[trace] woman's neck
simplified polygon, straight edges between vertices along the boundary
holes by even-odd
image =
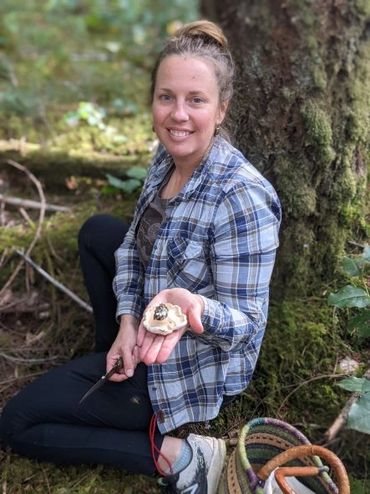
[[[173,169],[169,179],[162,189],[160,195],[162,199],[170,199],[174,197],[179,193],[190,178],[193,172],[193,170],[186,169],[184,170],[175,166]]]

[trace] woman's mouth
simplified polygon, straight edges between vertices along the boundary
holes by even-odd
[[[192,132],[188,130],[169,129],[168,129],[169,132],[171,136],[175,137],[179,137],[180,138],[189,136]]]

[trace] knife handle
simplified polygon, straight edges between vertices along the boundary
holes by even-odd
[[[109,379],[112,375],[116,373],[123,368],[123,361],[121,357],[119,357],[116,361],[112,368],[103,376],[105,380],[106,379]]]

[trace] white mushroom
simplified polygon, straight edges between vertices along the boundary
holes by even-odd
[[[145,328],[150,332],[157,334],[166,335],[171,333],[176,330],[183,328],[187,325],[187,317],[183,314],[181,309],[178,305],[174,305],[170,303],[163,303],[156,306],[151,306],[146,309],[143,316],[143,323]]]

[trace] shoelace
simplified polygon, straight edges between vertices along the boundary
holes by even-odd
[[[157,420],[155,412],[151,419],[149,429],[149,436],[151,449],[151,453],[155,467],[160,475],[165,476],[167,475],[161,468],[158,463],[156,456],[157,455],[162,457],[169,467],[170,471],[170,474],[173,474],[171,462],[168,459],[158,448],[155,443],[155,432],[157,425]]]

